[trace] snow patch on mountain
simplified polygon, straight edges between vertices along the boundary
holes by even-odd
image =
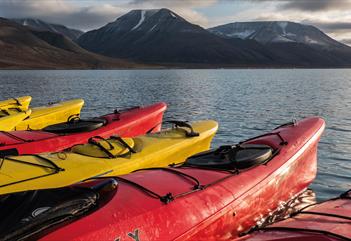
[[[283,32],[284,35],[288,34],[286,32],[286,27],[288,26],[288,22],[278,22],[278,24],[281,28]]]
[[[158,25],[158,23],[154,25],[148,32],[152,32],[154,28]]]
[[[233,34],[228,34],[228,36],[233,37],[237,37],[242,39],[246,39],[247,38],[254,33],[255,33],[255,30],[245,30],[241,32],[231,33]]]
[[[145,10],[141,10],[140,14],[141,14],[139,22],[138,21],[137,25],[136,25],[130,30],[132,31],[136,29],[143,23],[145,19],[145,15],[146,11]]]
[[[274,38],[270,41],[277,43],[282,42],[294,42],[294,41],[290,39],[283,36],[278,36]]]
[[[47,31],[61,34],[73,40],[77,39],[83,32],[79,30],[67,28],[66,26],[58,24],[50,23],[45,22],[39,19],[25,18],[21,19],[12,19],[12,21],[13,21],[24,26],[37,30],[42,31]]]
[[[255,22],[237,22],[214,27],[207,30],[219,36],[230,38],[252,39],[264,44],[275,43],[299,43],[309,45],[318,45],[324,47],[342,47],[343,45],[327,35],[314,26],[285,21],[260,21]]]

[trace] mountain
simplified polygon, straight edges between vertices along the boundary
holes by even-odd
[[[212,33],[224,38],[231,39],[254,40],[264,45],[275,56],[274,58],[278,63],[300,67],[346,67],[351,66],[351,48],[333,39],[314,26],[285,21],[259,21],[257,22],[239,22],[222,25],[207,29]]]
[[[220,36],[232,38],[251,39],[265,44],[270,43],[300,43],[308,45],[332,46],[339,47],[343,45],[330,37],[314,26],[285,21],[263,21],[259,22],[238,22],[222,25],[207,29],[211,32]]]
[[[133,10],[120,17],[115,21],[108,24],[96,30],[90,31],[80,36],[77,42],[82,47],[90,51],[112,57],[126,58],[142,62],[180,65],[185,64],[233,65],[259,65],[272,63],[271,58],[265,48],[255,41],[246,41],[239,39],[226,39],[217,36],[197,25],[192,24],[177,14],[167,9],[156,9],[152,10]]]
[[[24,26],[26,26],[36,30],[44,31],[48,31],[61,34],[65,36],[74,41],[80,37],[84,32],[80,30],[72,29],[68,28],[64,25],[48,23],[38,19],[27,18],[24,18],[20,19],[10,19],[13,21]]]
[[[47,31],[38,31],[18,24],[12,21],[0,17],[0,68],[30,68],[61,69],[66,68],[70,69],[75,68],[123,68],[137,66],[139,66],[122,60],[108,58],[106,57],[91,53],[83,49],[63,35]]]

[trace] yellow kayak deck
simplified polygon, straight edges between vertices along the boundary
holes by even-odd
[[[209,149],[212,140],[218,128],[217,122],[209,120],[190,123],[195,131],[200,135],[191,137],[185,135],[187,130],[186,128],[180,127],[164,130],[158,133],[149,134],[133,138],[124,138],[124,143],[116,139],[99,140],[97,139],[89,144],[75,146],[68,152],[62,152],[49,154],[21,156],[7,157],[0,161],[0,194],[31,190],[63,187],[69,185],[91,178],[99,176],[113,176],[126,174],[141,168],[156,167],[163,167],[173,163],[180,163],[190,156]],[[131,153],[130,148],[137,153]],[[117,156],[112,158],[111,154]]]
[[[9,131],[13,130],[16,125],[20,123],[31,114],[31,110],[24,111],[20,111],[16,113],[8,115],[8,111],[7,110],[4,114],[2,109],[0,112],[0,131]]]
[[[19,110],[24,111],[28,110],[30,102],[31,102],[32,98],[31,96],[21,96],[23,97],[14,98],[2,101],[0,101],[0,109],[2,110],[15,109]]]
[[[85,101],[81,99],[75,99],[71,100],[57,103],[46,106],[32,108],[32,114],[25,120],[21,122],[15,126],[15,130],[39,130],[44,128],[47,126],[59,123],[67,122],[71,116],[79,115],[82,107]]]

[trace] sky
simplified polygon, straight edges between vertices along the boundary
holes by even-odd
[[[211,27],[232,22],[245,21],[273,21],[278,20],[291,21],[314,25],[332,37],[344,43],[351,44],[351,0],[0,0],[0,16],[7,18],[23,18],[28,17],[41,19],[48,22],[61,24],[86,31],[98,28],[115,19],[133,9],[143,9],[168,8],[180,15],[192,23],[198,24],[205,28]]]

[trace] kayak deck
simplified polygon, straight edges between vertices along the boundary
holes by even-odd
[[[200,136],[188,137],[185,134],[187,130],[180,128],[176,128],[133,138],[135,153],[131,153],[113,158],[104,156],[98,158],[87,155],[83,155],[71,152],[61,152],[49,154],[7,157],[3,159],[0,171],[0,194],[30,190],[61,187],[73,184],[92,177],[99,176],[106,176],[127,174],[139,168],[159,166],[166,166],[172,163],[178,163],[183,161],[188,157],[196,153],[209,149],[211,141],[217,131],[218,125],[215,121],[202,121],[192,123],[193,130],[198,132]],[[100,145],[104,145],[108,142],[121,145],[120,141],[111,139],[99,141]],[[87,144],[88,149],[95,149],[97,145]]]
[[[30,116],[26,119],[15,126],[15,130],[39,130],[49,125],[66,122],[68,121],[70,117],[79,116],[82,107],[85,102],[81,99],[74,99],[76,100],[71,100],[57,103],[46,106],[32,108],[32,112]]]

